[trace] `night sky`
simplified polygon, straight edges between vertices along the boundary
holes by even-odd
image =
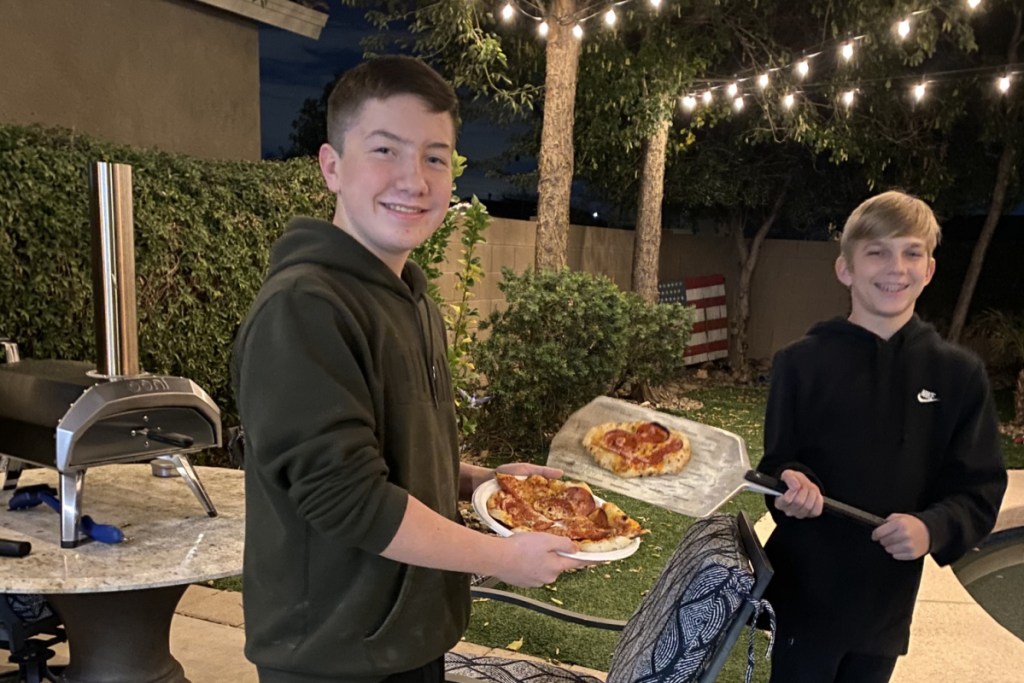
[[[290,147],[291,122],[296,118],[305,99],[320,97],[326,84],[333,81],[337,73],[358,63],[362,58],[361,39],[373,29],[364,19],[361,11],[342,6],[337,2],[330,2],[330,17],[318,41],[264,25],[260,30],[260,48],[262,151],[264,157],[278,157]],[[508,139],[508,132],[482,121],[472,121],[463,124],[459,137],[458,152],[469,159],[467,171],[458,182],[458,193],[465,198],[474,193],[484,200],[517,193],[516,189],[501,181],[485,177],[481,164],[501,153]]]

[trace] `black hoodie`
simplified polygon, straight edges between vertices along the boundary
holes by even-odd
[[[441,313],[426,294],[427,280],[415,263],[407,263],[400,278],[345,232],[328,222],[298,217],[272,248],[269,274],[236,339],[233,372],[238,405],[247,440],[245,465],[247,506],[244,583],[247,656],[260,668],[261,680],[274,682],[337,680],[374,682],[436,659],[458,641],[469,619],[468,578],[463,574],[409,566],[380,557],[400,526],[409,493],[447,518],[457,519],[458,469],[457,434]]]
[[[887,341],[841,317],[815,325],[805,337],[775,354],[765,425],[765,454],[757,469],[776,476],[789,466],[810,473],[827,496],[884,517],[895,512],[915,514],[930,531],[931,553],[939,565],[955,561],[988,534],[995,522],[1006,483],[991,392],[983,364],[972,354],[941,339],[935,330],[915,316]],[[870,538],[871,528],[827,512],[816,519],[796,520],[778,512],[769,498],[768,505],[778,525],[765,547],[777,573],[767,590],[779,616],[780,633],[818,637],[828,634],[851,651],[889,656],[904,654],[924,559],[898,562]]]

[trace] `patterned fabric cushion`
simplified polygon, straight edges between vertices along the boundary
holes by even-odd
[[[613,656],[607,683],[684,683],[697,681],[709,666],[719,646],[724,640],[738,610],[747,602],[755,602],[755,613],[772,608],[765,601],[751,598],[754,579],[738,530],[736,519],[728,515],[715,515],[695,522],[687,531],[669,562],[624,629]],[[748,654],[747,682],[751,676],[753,665],[753,632],[751,632]]]
[[[603,683],[600,679],[583,673],[571,671],[552,664],[534,661],[482,656],[470,656],[449,651],[445,656],[445,676],[456,675],[497,683],[516,683],[526,681],[530,683]]]

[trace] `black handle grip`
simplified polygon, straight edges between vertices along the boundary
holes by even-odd
[[[146,438],[155,441],[182,448],[190,448],[194,443],[194,439],[187,435],[169,432],[165,433],[152,429],[148,429],[145,433]]]
[[[828,497],[823,497],[824,508],[828,510],[872,527],[876,527],[886,522],[884,518],[847,504],[840,502]],[[783,494],[788,490],[787,484],[778,479],[754,470],[749,470],[744,477],[747,481]]]
[[[26,557],[31,551],[31,544],[26,541],[16,541],[5,539],[0,539],[0,556],[5,557]]]

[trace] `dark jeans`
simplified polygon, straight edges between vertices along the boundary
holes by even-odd
[[[820,641],[804,642],[780,633],[772,652],[772,671],[770,683],[888,683],[898,658],[851,652],[834,647]]]

